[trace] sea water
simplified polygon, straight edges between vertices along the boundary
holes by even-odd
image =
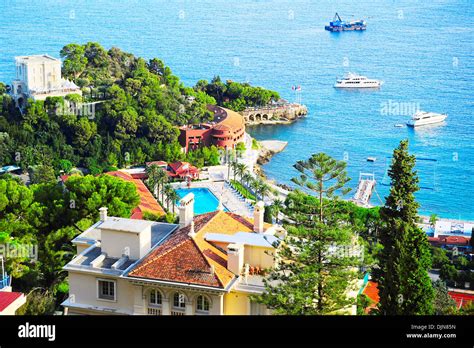
[[[145,58],[160,57],[187,85],[219,75],[225,80],[245,81],[278,91],[286,100],[293,101],[299,98],[309,109],[308,117],[291,125],[253,127],[247,130],[258,139],[277,139],[289,142],[285,151],[275,156],[264,168],[269,178],[288,184],[297,173],[292,167],[293,163],[321,151],[341,160],[346,160],[352,188],[356,188],[360,172],[373,173],[378,183],[371,203],[380,204],[388,193],[386,171],[392,151],[402,139],[410,139],[410,151],[420,159],[417,167],[423,189],[417,195],[423,214],[435,213],[443,217],[474,220],[474,127],[473,111],[474,57],[474,28],[471,24],[474,17],[474,3],[470,0],[397,0],[289,1],[251,0],[102,1],[70,0],[54,1],[0,0],[0,81],[10,83],[15,73],[14,56],[46,53],[58,57],[60,49],[68,43],[100,42],[106,49],[115,46]],[[336,78],[350,71],[385,81],[381,89],[373,91],[345,91],[332,88]],[[394,124],[405,124],[411,111],[417,109],[449,114],[446,125],[421,129],[397,128]],[[362,32],[329,33],[324,28],[336,11],[346,20],[361,18],[367,20],[367,30]],[[291,86],[301,86],[300,96],[296,95]],[[378,158],[373,164],[365,160],[368,156]]]

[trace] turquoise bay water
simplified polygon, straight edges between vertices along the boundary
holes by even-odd
[[[194,194],[194,213],[197,215],[215,211],[217,210],[219,204],[219,200],[217,198],[209,189],[205,188],[191,188],[187,189],[176,189],[176,191],[180,197],[180,198],[184,198],[187,194],[192,193]]]
[[[424,189],[417,194],[422,214],[436,213],[440,216],[474,220],[473,200],[474,152],[473,85],[474,77],[473,28],[474,6],[472,0],[434,0],[430,1],[398,0],[285,1],[241,0],[114,1],[110,0],[92,1],[53,0],[35,1],[18,0],[14,1],[0,0],[0,81],[10,82],[14,75],[14,56],[43,53],[58,56],[60,48],[70,42],[96,41],[107,47],[116,46],[145,58],[158,57],[163,59],[186,84],[191,85],[201,78],[211,79],[217,73],[224,79],[243,80],[279,91],[285,99],[294,100],[291,85],[302,85],[302,102],[309,107],[308,117],[290,126],[258,127],[249,130],[257,139],[278,139],[290,142],[284,152],[275,156],[264,168],[269,177],[288,184],[295,173],[291,166],[296,160],[308,158],[312,153],[323,151],[338,159],[346,159],[352,187],[356,188],[359,172],[372,172],[381,184],[386,168],[386,158],[402,138],[409,138],[411,151],[419,157],[437,161],[421,161],[418,169]],[[382,112],[388,103],[417,105],[424,110],[448,113],[447,125],[414,131],[407,128],[394,128],[395,124],[406,122],[408,116]],[[386,82],[380,90],[359,92],[334,90],[335,78],[351,70]],[[346,19],[365,18],[369,24],[367,32],[328,33],[323,28],[336,11]],[[379,184],[376,191],[383,200],[389,187]],[[378,157],[375,163],[365,162],[368,156]],[[381,203],[376,195],[371,203]]]

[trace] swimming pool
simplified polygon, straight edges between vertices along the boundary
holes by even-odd
[[[219,203],[218,199],[209,189],[205,188],[190,188],[188,189],[184,188],[175,189],[181,199],[189,193],[193,193],[195,201],[194,204],[194,211],[195,215],[197,215],[215,211],[217,210]]]

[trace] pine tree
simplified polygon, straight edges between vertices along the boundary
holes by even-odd
[[[276,265],[264,281],[266,292],[256,299],[278,314],[299,315],[341,313],[350,305],[355,303],[355,299],[348,298],[348,290],[353,287],[357,276],[356,267],[359,263],[353,244],[356,237],[352,230],[347,212],[340,208],[334,195],[337,190],[345,192],[344,185],[348,180],[345,169],[345,163],[337,161],[324,154],[315,154],[307,161],[298,162],[295,166],[302,174],[294,182],[314,191],[317,197],[309,195],[298,190],[289,194],[282,211],[291,223],[285,225],[289,234],[280,245],[276,257]]]
[[[402,140],[398,148],[394,150],[392,162],[388,174],[391,179],[391,187],[389,195],[386,199],[385,206],[381,208],[380,213],[383,226],[380,231],[380,242],[383,248],[379,254],[379,268],[375,270],[374,275],[378,281],[380,299],[379,308],[382,314],[393,315],[402,314],[406,315],[429,314],[433,312],[433,298],[434,294],[428,272],[431,266],[431,256],[426,234],[416,225],[418,205],[415,199],[414,193],[419,190],[417,173],[414,168],[416,161],[415,156],[408,154],[408,140]]]

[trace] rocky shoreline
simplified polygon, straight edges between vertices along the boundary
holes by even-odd
[[[266,179],[266,176],[261,166],[269,162],[272,156],[273,156],[277,153],[282,152],[287,146],[288,142],[275,140],[265,140],[263,141],[259,141],[259,146],[257,162],[254,165],[254,170],[255,174],[261,177]]]
[[[270,158],[277,153],[281,152],[285,149],[288,144],[289,143],[285,141],[271,140],[265,140],[259,142],[260,147],[259,152],[259,156],[257,160],[257,164],[262,165],[269,162]]]

